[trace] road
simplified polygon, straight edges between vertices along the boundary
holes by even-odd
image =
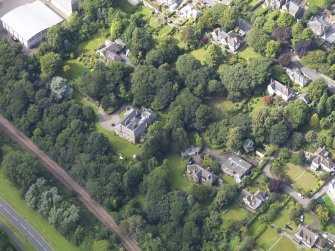
[[[333,180],[334,179],[329,179],[320,189],[309,198],[305,198],[303,199],[298,196],[298,192],[297,192],[289,186],[285,184],[283,189],[285,193],[286,193],[292,196],[293,197],[306,209],[310,201],[314,199],[317,199],[323,196],[326,192],[328,188],[328,186]],[[263,172],[270,178],[273,178],[273,175],[271,173],[270,166],[270,162],[263,168]]]
[[[284,183],[283,191],[288,194],[298,201],[303,207],[304,208],[306,209],[310,200],[311,199],[303,198],[303,199],[298,196],[298,192],[297,192],[289,186],[285,184]],[[270,178],[274,178],[274,177],[271,173],[271,167],[270,162],[268,162],[263,169],[263,172]]]
[[[300,58],[296,55],[295,54],[292,58],[292,66],[299,68],[303,74],[312,80],[314,80],[318,78],[323,78],[326,82],[328,86],[329,91],[333,93],[335,93],[335,81],[329,77],[323,74],[318,72],[315,70],[308,68],[310,67],[303,66],[300,62]]]
[[[26,251],[26,249],[13,233],[3,224],[0,223],[0,227],[7,235],[10,239],[12,243],[14,243],[15,246],[21,251]]]
[[[79,199],[84,205],[96,218],[119,238],[121,244],[126,250],[133,251],[137,251],[141,250],[137,244],[136,241],[123,234],[118,226],[114,220],[108,212],[98,203],[92,199],[85,189],[78,184],[75,180],[54,161],[43,151],[38,148],[33,142],[20,131],[13,126],[10,122],[0,115],[0,129],[13,140],[17,142],[21,147],[28,151],[37,156],[45,168],[69,189],[74,191],[77,195]]]
[[[49,245],[38,233],[38,232],[33,229],[18,213],[7,204],[4,200],[0,199],[0,213],[14,225],[29,241],[38,251],[51,251],[53,250]]]

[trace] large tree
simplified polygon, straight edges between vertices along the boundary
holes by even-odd
[[[40,60],[41,70],[42,74],[43,74],[48,77],[56,75],[61,69],[62,60],[61,59],[60,55],[53,52],[51,52],[41,57]]]
[[[268,35],[261,29],[254,28],[248,35],[247,38],[248,43],[255,51],[259,53],[263,53],[265,51],[267,43],[270,41],[270,36]]]
[[[311,82],[308,87],[308,94],[311,99],[316,102],[319,101],[322,95],[327,92],[327,89],[328,87],[324,79],[320,78],[318,78]]]

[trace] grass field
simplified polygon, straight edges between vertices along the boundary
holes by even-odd
[[[326,0],[307,0],[309,8],[311,6],[317,6],[321,8],[324,8],[326,5]]]
[[[83,53],[87,53],[91,55],[94,55],[94,50],[98,48],[99,44],[100,44],[104,43],[106,39],[101,32],[97,32],[91,39],[78,45],[77,54],[77,55],[81,55]],[[64,62],[64,65],[69,65],[71,68],[69,72],[63,74],[63,75],[71,80],[74,80],[80,76],[86,71],[89,71],[75,59],[71,59]]]
[[[1,216],[0,217],[0,224],[2,225],[14,235],[19,242],[26,250],[27,251],[34,251],[35,249],[25,236],[10,222],[5,218]],[[11,239],[11,243],[15,246],[17,245]],[[0,227],[1,229],[1,225]],[[8,238],[10,238],[9,236]]]
[[[290,211],[294,206],[292,201],[290,201],[281,211],[279,215],[277,216],[273,222],[274,225],[276,225],[276,227],[281,228],[286,230],[285,227],[286,224],[289,224],[293,229],[292,231],[288,231],[288,233],[292,233],[296,230],[297,226],[296,227],[295,223],[290,221]]]
[[[103,44],[104,43],[106,39],[102,33],[103,32],[98,31],[95,35],[93,35],[91,39],[82,43],[78,45],[78,52],[81,53],[88,53],[92,55],[93,55],[95,49],[98,49],[99,44]]]
[[[252,224],[251,223],[248,227],[249,233],[251,235],[255,234],[258,229],[260,229],[263,224],[264,224],[266,223],[262,223],[257,219],[253,221]]]
[[[113,150],[117,153],[123,154],[128,157],[132,158],[134,154],[139,154],[141,150],[140,149],[137,145],[131,143],[126,140],[120,138],[114,133],[116,132],[111,132],[102,127],[97,121],[96,125],[97,131],[105,135],[109,140],[112,146]]]
[[[329,233],[335,234],[335,223],[334,223],[330,221],[329,221],[327,225],[326,226],[326,231],[331,232]]]
[[[298,250],[292,242],[291,240],[286,237],[281,237],[281,238],[271,249],[271,251],[294,251]]]
[[[205,64],[205,56],[206,50],[203,48],[199,48],[201,49],[193,50],[191,53],[195,58],[201,62],[201,64]]]
[[[333,202],[331,200],[328,195],[326,195],[322,197],[323,201],[324,201],[324,205],[329,211],[331,215],[335,216],[335,206]]]
[[[171,182],[171,189],[174,190],[182,190],[186,192],[190,192],[192,185],[192,181],[188,181],[184,176],[186,169],[186,164],[185,160],[180,157],[175,155],[172,155],[168,157],[169,163],[168,161],[169,169],[169,179]]]
[[[313,175],[308,172],[303,168],[299,166],[295,165],[291,163],[288,163],[286,166],[286,172],[288,176],[292,179],[293,183],[297,184],[300,187],[305,191],[310,191],[318,184],[318,180]]]
[[[88,71],[88,69],[87,69],[76,61],[75,59],[72,59],[65,62],[64,65],[69,65],[70,67],[70,71],[63,73],[64,77],[65,77],[71,80],[74,80],[83,75],[83,73]]]
[[[258,58],[262,57],[261,55],[256,52],[249,46],[248,47],[238,53],[238,56],[242,58],[247,60],[250,59],[254,58]]]
[[[229,100],[225,97],[215,97],[215,98],[208,99],[207,104],[215,109],[212,110],[214,117],[214,118],[219,120],[221,117],[221,113],[226,110],[240,109],[243,103],[243,101],[239,102],[234,102],[230,100]]]
[[[236,183],[234,179],[225,173],[224,173],[222,177],[222,178],[224,181],[225,182],[231,185],[235,185]]]
[[[252,181],[252,185],[248,186],[247,189],[249,191],[252,193],[256,192],[259,188],[260,189],[264,191],[268,190],[267,189],[267,183],[264,178],[265,177],[262,173],[253,183]]]
[[[160,30],[159,29],[158,36],[164,36],[169,33],[172,29],[172,27],[168,25],[164,25]]]
[[[19,192],[4,176],[0,168],[0,197],[4,199],[8,203],[29,223],[34,227],[36,231],[38,231],[41,236],[56,250],[64,250],[73,251],[80,249],[76,247],[67,240],[52,226],[43,218],[39,215],[32,209],[30,208],[20,199]]]
[[[314,221],[310,213],[305,213],[304,216],[304,223],[308,225],[312,225],[314,222]]]
[[[262,97],[258,97],[253,99],[248,103],[248,107],[252,109],[251,113],[253,114],[262,109],[266,108],[267,106],[264,102],[264,101]]]
[[[256,240],[257,246],[258,246],[266,250],[268,250],[281,238],[278,233],[276,233],[274,229],[272,227],[268,227],[262,235]]]
[[[222,214],[222,218],[224,221],[227,220],[238,221],[242,221],[248,217],[250,216],[249,212],[244,209],[244,208],[234,206],[230,208]]]

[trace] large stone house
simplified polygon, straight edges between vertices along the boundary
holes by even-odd
[[[293,16],[297,18],[301,18],[304,12],[302,6],[301,6],[303,2],[302,0],[287,0],[286,2],[281,8],[282,11],[286,11],[292,15]]]
[[[244,201],[247,206],[254,210],[255,210],[260,207],[267,198],[268,198],[266,193],[265,192],[258,189],[254,194],[253,194],[246,190],[242,190],[243,201]]]
[[[311,29],[315,36],[319,37],[322,41],[325,41],[331,44],[335,43],[335,25],[334,16],[332,16],[329,12],[325,11],[320,13],[321,14],[317,16],[313,16],[309,22],[308,21],[307,27]]]
[[[185,19],[188,19],[193,18],[195,20],[200,17],[203,13],[198,9],[190,4],[188,4],[179,11],[179,15]]]
[[[268,85],[267,90],[270,96],[274,96],[275,95],[281,98],[286,102],[287,102],[292,98],[294,97],[294,90],[289,87],[286,86],[275,80],[271,80],[270,84]]]
[[[122,62],[125,60],[119,55],[124,51],[125,47],[124,43],[120,40],[111,41],[106,39],[104,47],[97,51],[98,56],[99,55],[107,61],[110,62]]]
[[[252,166],[252,165],[238,156],[234,154],[231,154],[227,159],[221,162],[221,170],[226,173],[230,176],[234,178],[237,183],[240,183],[244,177],[250,173]]]
[[[218,183],[219,181],[219,177],[209,171],[196,164],[191,164],[193,165],[187,165],[187,174],[190,175],[195,183],[200,183],[210,185],[214,185]]]
[[[320,37],[326,34],[326,32],[330,29],[330,25],[321,17],[315,16],[313,17],[312,17],[310,21],[307,23],[307,27],[312,30],[313,34]]]
[[[299,244],[301,243],[305,245],[310,248],[314,247],[317,240],[318,240],[319,236],[304,226],[303,225],[299,225],[299,226],[293,237],[293,240]]]
[[[143,107],[139,109],[131,107],[127,107],[123,120],[115,126],[115,131],[118,136],[127,140],[133,143],[135,143],[139,140],[144,137],[148,126],[156,120],[157,116],[154,112],[149,109]]]
[[[211,35],[212,35],[213,40],[221,45],[227,46],[229,49],[230,50],[233,52],[237,51],[241,44],[241,40],[238,34],[233,31],[231,31],[227,33],[222,29],[220,28],[218,28],[214,30]]]
[[[310,159],[311,160],[311,164],[310,168],[315,171],[319,170],[320,168],[325,171],[328,172],[334,171],[335,169],[335,164],[329,157],[329,152],[324,149],[326,148],[320,148],[314,153],[313,153]]]
[[[286,72],[289,77],[293,82],[301,87],[305,87],[309,82],[309,79],[304,75],[302,73],[299,69],[296,68],[292,69],[286,68]]]

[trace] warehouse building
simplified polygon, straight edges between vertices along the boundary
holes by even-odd
[[[50,3],[54,6],[60,11],[66,15],[69,16],[79,7],[80,0],[49,0]]]
[[[32,48],[36,46],[43,40],[46,35],[49,28],[57,24],[62,22],[63,20],[60,16],[50,9],[40,1],[36,1],[31,3],[23,5],[14,9],[10,11],[1,18],[3,28],[14,38],[21,42],[28,49]]]

